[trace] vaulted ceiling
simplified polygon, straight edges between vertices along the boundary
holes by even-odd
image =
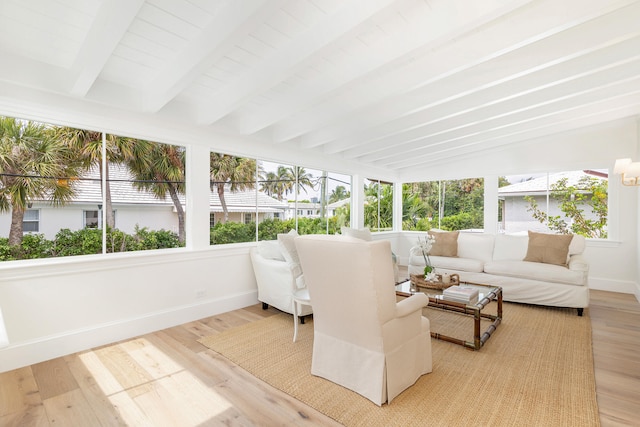
[[[394,171],[517,144],[537,137],[640,114],[640,1],[584,0],[49,0],[0,0],[0,89],[20,87],[138,114],[146,114],[249,139],[274,149],[299,150],[390,171]]]

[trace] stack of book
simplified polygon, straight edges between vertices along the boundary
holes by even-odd
[[[443,291],[443,297],[448,300],[463,303],[468,305],[472,305],[477,303],[479,294],[478,289],[469,287],[459,286],[451,286]]]

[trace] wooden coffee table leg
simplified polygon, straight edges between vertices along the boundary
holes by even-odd
[[[480,332],[481,321],[480,310],[475,310],[474,315],[474,349],[478,351],[481,347]]]

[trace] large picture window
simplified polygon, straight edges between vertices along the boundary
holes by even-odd
[[[168,248],[184,246],[184,148],[176,146],[112,135],[103,135],[99,132],[41,123],[9,117],[0,117],[0,205],[4,207],[0,212],[0,244],[10,246],[2,260],[16,260],[26,258],[42,258]],[[22,244],[25,238],[30,239],[27,245]],[[119,221],[115,222],[116,210]]]
[[[293,165],[276,163],[260,160],[244,159],[221,153],[212,153],[211,179],[212,197],[211,207],[215,220],[211,230],[211,245],[255,241],[257,235],[258,240],[275,240],[278,233],[286,233],[295,228],[299,234],[334,234],[344,225],[349,225],[350,205],[350,180],[349,176]],[[246,171],[250,169],[254,173],[245,175],[240,169]],[[244,162],[253,162],[250,168],[245,166]]]
[[[499,204],[500,222],[499,230],[506,233],[524,233],[528,230],[543,232],[570,234],[579,234],[589,238],[608,238],[608,177],[607,170],[581,170],[531,175],[518,175],[501,177],[499,181]]]
[[[484,229],[484,178],[470,178],[469,179],[407,183],[403,185],[403,230],[420,230],[425,231],[431,229],[454,230],[479,231]]]

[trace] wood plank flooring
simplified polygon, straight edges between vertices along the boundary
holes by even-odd
[[[274,308],[263,312],[259,304],[143,336],[0,374],[0,426],[216,426],[220,425],[243,426],[339,426],[336,422],[298,401],[260,381],[196,342],[198,338],[278,313]],[[602,427],[640,425],[640,305],[632,295],[592,291],[591,306],[587,314],[592,320],[597,391]]]

